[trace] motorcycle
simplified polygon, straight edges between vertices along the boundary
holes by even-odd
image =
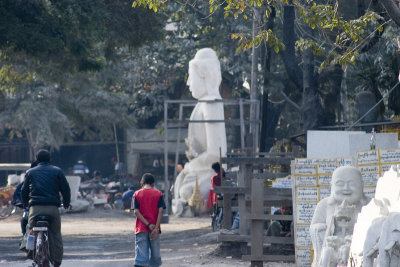
[[[52,218],[48,216],[36,216],[34,222],[34,226],[28,235],[28,239],[26,247],[29,253],[31,251],[33,262],[32,266],[43,267],[50,267],[50,254],[49,247],[48,228],[49,222]]]

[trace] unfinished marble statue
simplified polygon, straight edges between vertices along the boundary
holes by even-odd
[[[384,204],[380,201],[376,199],[372,199],[369,204],[363,207],[360,214],[358,216],[357,221],[354,228],[352,241],[350,249],[350,255],[349,260],[353,266],[363,266],[370,267],[374,266],[373,263],[378,253],[377,246],[383,222],[386,218],[388,211],[384,208]],[[365,256],[363,259],[363,253]]]
[[[81,182],[81,177],[79,176],[66,176],[66,178],[69,184],[71,193],[71,206],[74,208],[70,210],[66,210],[63,208],[59,208],[60,213],[71,212],[80,212],[87,211],[89,208],[90,204],[87,200],[78,198],[79,191],[79,187]]]
[[[353,237],[350,253],[352,260],[352,266],[379,267],[389,267],[400,266],[400,175],[397,166],[392,166],[390,170],[384,173],[384,175],[378,179],[375,196],[371,202],[363,208],[358,218]]]
[[[174,184],[174,196],[172,202],[172,209],[174,214],[181,215],[185,206],[192,195],[197,177],[201,196],[205,201],[211,186],[210,180],[213,173],[211,167],[212,163],[220,161],[220,149],[222,156],[226,156],[226,136],[225,123],[221,122],[217,123],[190,123],[188,129],[188,137],[185,141],[188,149],[185,154],[190,161],[185,164],[184,168],[177,177]],[[219,92],[219,88],[221,81],[220,63],[214,50],[209,48],[199,49],[194,58],[189,63],[189,76],[187,82],[193,97],[199,100],[191,114],[190,120],[224,120],[224,113],[223,104],[220,100],[222,99]]]
[[[354,226],[358,214],[363,206],[369,202],[369,198],[364,195],[363,188],[363,182],[361,173],[357,168],[350,166],[343,166],[338,168],[333,172],[331,184],[331,195],[319,202],[315,210],[310,227],[310,233],[314,252],[313,267],[329,267],[347,263]]]

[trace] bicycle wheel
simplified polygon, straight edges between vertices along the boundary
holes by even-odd
[[[219,208],[217,215],[217,228],[218,230],[223,228],[223,209],[221,208]]]
[[[211,223],[212,230],[213,232],[217,231],[217,215],[212,215],[212,225]]]
[[[44,234],[43,251],[43,267],[50,267],[50,260],[49,243],[48,234]]]
[[[212,231],[214,231],[214,232],[219,230],[222,229],[223,221],[223,211],[221,207],[219,207],[215,210],[217,211],[212,215]]]
[[[214,232],[218,230],[219,228],[219,222],[218,224],[219,214],[220,208],[218,206],[214,205],[213,208],[213,212],[211,217],[212,221],[211,223],[212,231]]]
[[[47,235],[44,234],[44,232],[39,232],[37,236],[35,254],[35,261],[38,267],[50,267],[49,252],[49,248]]]

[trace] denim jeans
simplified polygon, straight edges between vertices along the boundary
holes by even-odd
[[[238,211],[234,219],[231,230],[235,230],[239,228],[240,216]]]
[[[150,240],[150,232],[142,232],[137,234],[136,233],[135,242],[135,250],[136,254],[135,259],[135,265],[140,266],[146,266],[157,267],[161,265],[162,261],[161,262],[160,245],[160,241],[159,234],[155,240]]]

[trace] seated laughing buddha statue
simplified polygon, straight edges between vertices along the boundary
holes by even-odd
[[[331,193],[329,197],[323,199],[318,203],[313,215],[312,221],[310,227],[310,232],[314,253],[313,267],[336,266],[343,262],[347,262],[348,253],[355,222],[358,214],[363,206],[367,204],[370,200],[364,193],[363,189],[364,187],[361,173],[357,168],[350,166],[343,166],[338,168],[333,172],[331,184]],[[338,253],[341,251],[346,251],[346,253]]]

